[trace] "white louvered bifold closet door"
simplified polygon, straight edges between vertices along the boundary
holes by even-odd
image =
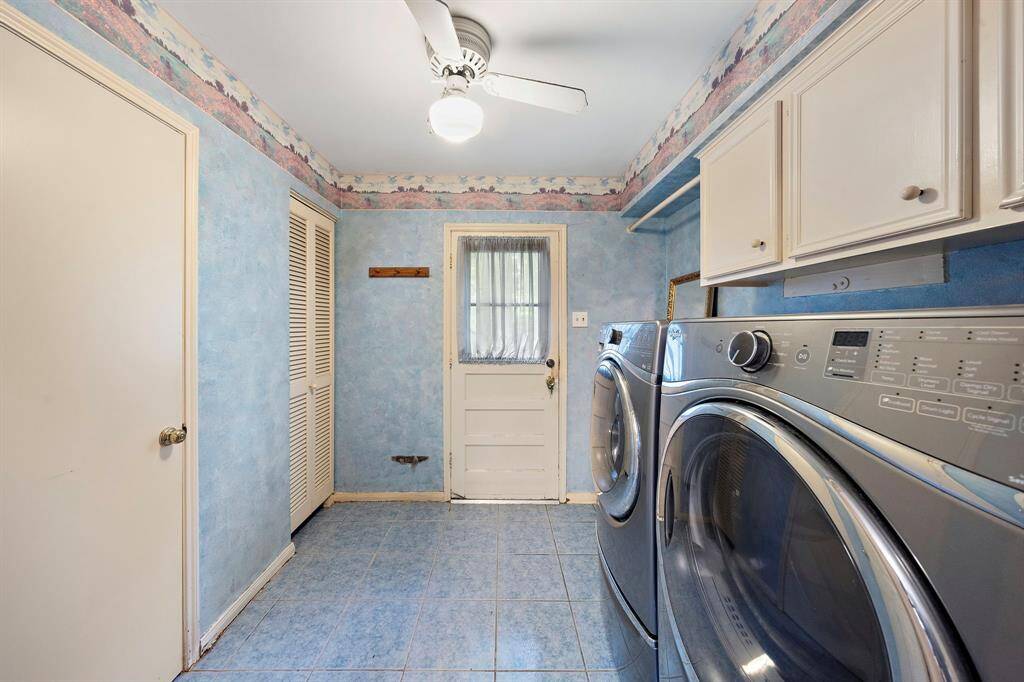
[[[289,408],[291,529],[297,528],[333,491],[333,221],[293,197],[289,221],[289,362],[290,396]]]

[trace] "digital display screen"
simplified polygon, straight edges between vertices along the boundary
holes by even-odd
[[[867,347],[870,332],[866,331],[836,331],[831,344],[836,347]]]

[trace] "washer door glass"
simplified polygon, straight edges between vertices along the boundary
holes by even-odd
[[[890,680],[886,644],[865,582],[844,540],[816,495],[789,461],[771,444],[735,420],[721,414],[705,413],[690,417],[675,431],[667,446],[661,480],[659,532],[665,593],[677,635],[700,679],[801,680]]]
[[[599,492],[598,501],[607,514],[621,520],[628,516],[635,504],[639,493],[639,454],[641,445],[637,420],[633,407],[627,382],[621,370],[613,361],[607,359],[600,362],[595,376],[592,403],[592,420],[590,436],[592,475]]]

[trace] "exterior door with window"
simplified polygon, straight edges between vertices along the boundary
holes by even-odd
[[[449,269],[448,365],[450,373],[450,456],[452,496],[470,499],[555,499],[559,498],[560,424],[559,346],[564,324],[561,266],[564,232],[557,228],[510,231],[452,228],[448,235]]]

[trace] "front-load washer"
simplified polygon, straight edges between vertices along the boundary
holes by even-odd
[[[1024,307],[672,322],[668,330],[661,409],[662,451],[656,504],[659,587],[659,663],[662,679],[736,680],[1020,680],[1024,665]]]
[[[615,611],[623,639],[610,648],[624,679],[651,680],[656,678],[656,638],[657,634],[656,583],[653,505],[654,501],[658,442],[659,394],[665,321],[605,324],[600,334],[601,350],[594,379],[590,438],[592,473],[598,490],[597,499],[599,511],[597,529],[600,558],[610,592],[615,596],[610,605]]]

